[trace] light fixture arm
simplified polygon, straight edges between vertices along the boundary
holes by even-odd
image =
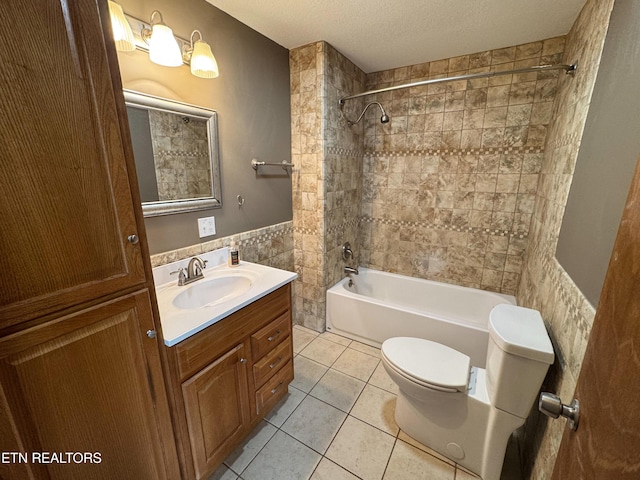
[[[182,53],[183,59],[185,63],[190,63],[192,56],[194,48],[194,35],[197,34],[199,38],[195,41],[203,41],[202,33],[198,30],[194,30],[191,34],[190,39],[190,44],[183,44]]]

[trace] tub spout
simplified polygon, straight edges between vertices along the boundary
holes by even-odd
[[[353,267],[345,266],[344,268],[344,272],[347,274],[353,274],[358,275],[359,273],[358,269],[356,266],[355,268]]]

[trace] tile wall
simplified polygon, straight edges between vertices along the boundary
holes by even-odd
[[[151,262],[153,267],[162,265],[182,259],[188,258],[224,247],[229,246],[230,241],[235,241],[240,251],[240,259],[290,271],[294,271],[293,252],[293,229],[292,222],[284,222],[282,223],[213,240],[203,243],[157,254],[151,256]]]
[[[511,294],[515,294],[520,278],[523,255],[527,245],[545,142],[560,71],[548,71],[451,82],[386,92],[367,98],[381,103],[391,118],[388,124],[380,124],[380,110],[372,108],[367,112],[364,142],[365,151],[363,177],[361,264],[386,271]],[[367,76],[367,90],[422,80],[561,63],[565,38],[557,38],[374,73]]]
[[[296,165],[292,178],[294,247],[295,270],[300,276],[295,286],[296,308],[293,321],[320,332],[325,330],[325,290],[343,276],[344,263],[341,258],[341,244],[346,241],[357,243],[361,192],[360,173],[362,169],[362,126],[352,129],[348,129],[337,105],[339,97],[364,88],[365,74],[327,43],[317,42],[290,51],[292,138],[292,161]]]
[[[550,125],[529,237],[529,246],[525,254],[521,280],[517,293],[518,304],[540,310],[553,338],[556,360],[550,371],[545,388],[560,395],[567,402],[573,397],[594,317],[595,311],[554,257],[562,220],[595,82],[614,0],[588,0],[567,37],[564,59],[566,63],[578,62],[578,69],[574,78],[566,77],[561,79]],[[525,469],[528,479],[539,480],[551,478],[557,452],[565,427],[565,421],[548,421],[535,410],[527,422],[524,434]]]

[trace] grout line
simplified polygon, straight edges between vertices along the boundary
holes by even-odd
[[[382,477],[383,479],[385,475],[387,470],[390,463],[391,458],[395,450],[396,445],[398,441],[398,440],[397,436],[394,440],[393,446],[392,447],[391,452],[388,459],[387,460],[383,473]]]

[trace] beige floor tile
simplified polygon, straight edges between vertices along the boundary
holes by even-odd
[[[321,459],[320,455],[282,431],[278,431],[261,451],[240,475],[245,480],[304,480],[309,479],[315,468]]]
[[[358,480],[358,478],[343,468],[330,461],[324,456],[312,476],[310,480]]]
[[[308,393],[325,373],[329,368],[307,358],[306,358],[299,355],[294,358],[294,380],[289,384],[292,386],[306,393]]]
[[[382,362],[380,362],[373,373],[368,382],[369,383],[379,388],[381,388],[397,395],[399,391],[397,384],[391,379],[384,368]]]
[[[347,414],[311,396],[307,396],[283,425],[282,430],[306,445],[321,453],[326,451],[345,419]]]
[[[222,465],[217,469],[209,476],[207,480],[238,480],[238,475],[234,473],[234,472],[224,465]]]
[[[302,325],[293,325],[293,329],[296,330],[298,330],[309,333],[315,336],[317,336],[321,333],[309,328]]]
[[[419,479],[440,480],[454,480],[455,476],[455,467],[439,460],[431,455],[404,442],[398,441],[395,445],[384,476],[384,480],[415,480]]]
[[[292,332],[293,340],[293,349],[294,353],[298,353],[308,345],[312,341],[318,336],[318,332],[313,332],[303,327],[298,328],[294,327]]]
[[[343,425],[326,453],[326,457],[364,480],[381,480],[393,447],[395,438],[353,417],[349,416]]]
[[[355,341],[353,341],[348,347],[370,355],[375,356],[379,358],[380,356],[380,349]]]
[[[364,387],[365,383],[340,372],[330,369],[314,387],[309,393],[313,396],[343,411],[348,413],[355,403],[357,398]]]
[[[274,426],[264,421],[262,421],[250,434],[241,445],[240,445],[225,459],[224,464],[240,475],[243,471],[273,436],[277,430]]]
[[[429,447],[424,445],[411,437],[404,432],[405,431],[400,431],[398,438],[403,441],[431,455],[443,461],[452,465],[455,465],[455,462],[442,455]]]
[[[348,338],[328,332],[323,333],[319,335],[320,338],[334,342],[344,346],[349,346],[352,342],[352,340]]]
[[[456,467],[456,473],[455,480],[481,480],[480,477],[470,473],[469,472],[458,467],[457,469]],[[505,480],[503,475],[502,477],[501,475],[501,480]]]
[[[317,337],[311,343],[301,350],[299,355],[301,355],[305,357],[327,366],[331,366],[340,355],[342,354],[346,347],[336,343]]]
[[[395,413],[396,395],[371,385],[366,385],[350,413],[353,416],[394,436],[398,435],[399,429],[394,418]]]
[[[347,348],[335,362],[332,366],[333,369],[337,370],[364,381],[370,380],[369,379],[379,363],[379,359],[370,355],[348,348]]]
[[[293,387],[290,384],[289,389],[289,393],[281,400],[276,405],[273,409],[265,418],[268,422],[277,427],[280,427],[287,419],[305,397],[306,393]]]

